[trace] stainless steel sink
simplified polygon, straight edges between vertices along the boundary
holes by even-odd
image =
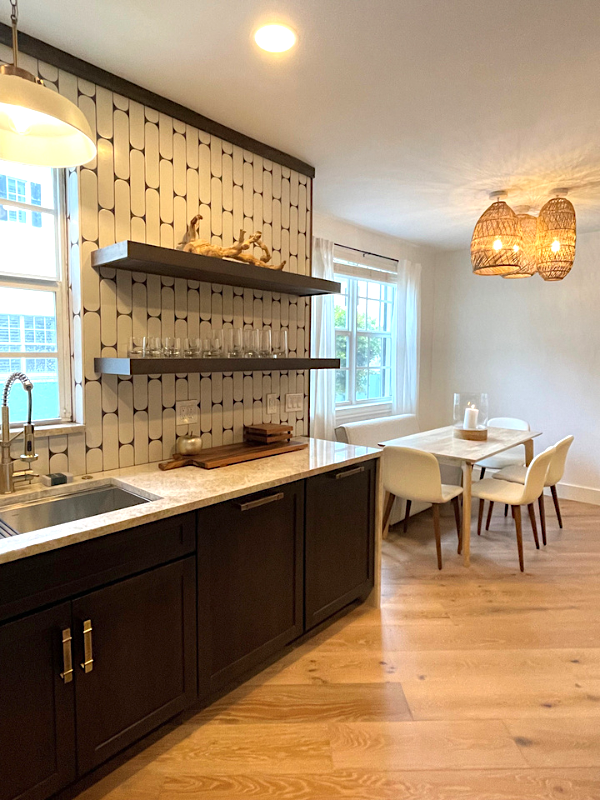
[[[20,504],[0,509],[0,538],[7,537],[82,519],[148,502],[150,500],[122,488],[110,485],[105,485],[100,487],[77,491],[70,494]]]

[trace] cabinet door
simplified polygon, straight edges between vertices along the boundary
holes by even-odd
[[[65,630],[65,661],[68,661],[68,635],[71,625],[70,603],[66,603],[0,627],[0,800],[40,800],[53,794],[75,778],[74,718],[72,673],[61,678],[68,666],[63,663],[62,635]]]
[[[73,622],[77,647],[76,686],[77,746],[79,773],[84,773],[118,752],[191,704],[196,697],[195,586],[195,558],[189,557],[95,591],[73,602]]]
[[[307,480],[306,493],[305,586],[305,624],[307,630],[318,624],[354,600],[366,598],[373,585],[373,555],[375,462],[371,461],[316,476]]]
[[[200,693],[221,687],[253,666],[259,663],[302,633],[303,504],[303,482],[296,482],[202,510],[198,516],[198,590]]]

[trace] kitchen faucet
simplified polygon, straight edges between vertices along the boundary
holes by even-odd
[[[26,480],[30,481],[35,477],[30,464],[38,458],[35,449],[34,428],[32,424],[32,393],[33,385],[29,378],[22,372],[14,372],[7,378],[2,397],[1,416],[0,494],[14,493],[15,489],[15,480]],[[24,451],[19,459],[28,465],[24,470],[15,472],[14,467],[16,460],[11,457],[11,442],[22,433],[20,431],[11,438],[10,433],[8,398],[12,385],[19,380],[28,394],[28,409],[27,422],[23,427],[24,443]]]

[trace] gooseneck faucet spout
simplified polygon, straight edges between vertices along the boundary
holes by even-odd
[[[31,463],[38,459],[35,448],[34,428],[32,422],[32,393],[33,385],[30,379],[22,372],[14,372],[7,378],[2,396],[1,416],[0,461],[0,494],[5,494],[15,492],[15,479],[23,479],[31,481],[34,476],[31,470]],[[24,450],[19,459],[27,464],[26,469],[17,472],[13,469],[16,462],[12,457],[10,449],[12,440],[20,435],[20,431],[11,439],[8,400],[9,394],[13,384],[19,380],[28,395],[28,409],[27,422],[23,427],[24,443]]]

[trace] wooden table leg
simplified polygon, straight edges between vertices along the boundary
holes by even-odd
[[[524,443],[525,449],[525,460],[526,466],[529,466],[534,457],[534,447],[533,438]]]
[[[463,471],[463,533],[462,537],[463,563],[465,567],[469,567],[470,563],[470,544],[471,522],[471,496],[472,476],[473,464],[464,462],[462,467]]]

